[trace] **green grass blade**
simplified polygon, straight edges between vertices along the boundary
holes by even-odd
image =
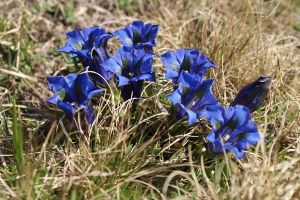
[[[23,172],[23,166],[24,162],[23,153],[24,153],[23,146],[23,139],[22,130],[20,125],[18,121],[18,117],[16,105],[15,99],[13,99],[13,108],[12,112],[13,118],[13,125],[12,123],[13,129],[13,141],[14,153],[16,161],[17,170],[21,173]]]

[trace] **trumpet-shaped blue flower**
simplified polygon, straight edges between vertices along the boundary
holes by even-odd
[[[217,155],[222,154],[224,150],[232,151],[237,158],[239,159],[243,158],[246,154],[242,151],[251,147],[250,146],[257,143],[260,139],[256,123],[252,121],[250,112],[248,108],[241,105],[237,105],[226,109],[220,105],[211,105],[203,109],[201,113],[205,118],[211,122],[212,126],[212,131],[206,138],[210,143],[209,147],[210,147],[211,152]]]
[[[200,53],[199,50],[195,49],[180,49],[175,52],[173,51],[169,51],[164,54],[161,56],[161,60],[164,65],[166,69],[166,72],[165,79],[172,79],[174,84],[178,84],[178,80],[180,75],[182,71],[185,71],[191,74],[195,74],[199,76],[203,76],[206,72],[208,68],[217,68],[217,67],[212,61],[208,60],[207,56]]]
[[[108,70],[115,74],[118,79],[118,86],[121,87],[121,94],[124,99],[127,100],[132,97],[139,98],[142,90],[143,80],[155,81],[155,74],[152,70],[152,65],[154,54],[150,52],[146,52],[142,49],[137,50],[131,47],[123,46],[115,53],[114,57],[107,59],[102,65]]]
[[[108,39],[113,38],[113,34],[105,32],[106,31],[100,27],[96,26],[95,27],[87,28],[83,29],[82,31],[77,29],[67,33],[67,44],[58,50],[62,52],[71,54],[71,58],[78,57],[84,66],[89,66],[89,70],[94,71],[102,76],[91,74],[92,78],[96,81],[105,85],[106,81],[104,80],[109,80],[110,78],[109,72],[104,69],[101,64],[102,62],[109,58],[109,55],[106,48]]]
[[[272,82],[272,77],[270,76],[260,76],[257,80],[243,87],[237,95],[231,104],[231,106],[238,105],[242,105],[246,106],[251,110],[249,111],[253,112],[263,105],[267,96],[268,93],[271,88]]]
[[[199,121],[198,118],[200,114],[202,109],[203,109],[208,105],[213,105],[217,103],[216,99],[212,93],[212,87],[214,80],[212,79],[203,79],[198,76],[194,76],[184,71],[183,71],[179,79],[179,87],[171,94],[167,96],[172,102],[177,109],[176,115],[178,119],[183,119],[186,115],[188,118],[188,125]]]
[[[56,104],[56,106],[64,111],[69,119],[72,119],[73,114],[80,108],[84,108],[88,121],[90,124],[94,121],[95,117],[93,113],[92,106],[89,101],[93,96],[100,93],[104,91],[104,90],[97,87],[93,84],[86,73],[80,74],[75,74],[73,73],[66,76],[48,77],[47,78],[49,85],[50,90],[54,92],[54,96],[50,97],[46,101]]]
[[[114,35],[118,37],[119,40],[123,46],[131,46],[137,49],[138,49],[146,47],[152,47],[156,46],[155,41],[159,27],[159,25],[146,24],[145,25],[143,21],[135,21],[131,24],[127,25],[124,29],[120,29],[115,32]]]
[[[105,60],[108,56],[108,54],[106,50],[107,40],[114,36],[110,33],[108,33],[103,29],[100,27],[97,26],[89,28],[84,28],[82,31],[78,29],[76,29],[72,31],[67,33],[67,44],[59,49],[59,51],[66,53],[70,53],[72,58],[77,56],[81,57],[85,57],[90,58],[92,49],[97,48],[95,49],[100,48],[100,53],[103,58],[102,60]]]

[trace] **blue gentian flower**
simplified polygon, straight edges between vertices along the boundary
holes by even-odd
[[[69,119],[72,119],[73,115],[78,109],[83,108],[86,112],[87,119],[90,124],[94,121],[95,117],[93,113],[92,106],[89,100],[95,95],[100,93],[104,91],[104,90],[97,87],[91,81],[86,73],[80,74],[72,73],[66,76],[48,77],[47,78],[50,90],[54,92],[54,96],[50,97],[46,101],[56,104],[56,106],[64,111]]]
[[[212,87],[214,80],[212,79],[203,79],[199,76],[194,76],[184,71],[183,71],[179,79],[179,87],[171,94],[167,96],[172,102],[176,108],[176,116],[178,119],[182,119],[187,116],[188,118],[188,125],[199,121],[198,117],[200,116],[200,111],[208,105],[213,105],[217,103],[216,99],[212,93]]]
[[[253,112],[263,105],[267,96],[268,93],[271,88],[272,82],[272,77],[270,76],[260,76],[257,80],[243,87],[237,95],[231,104],[231,106],[238,105],[242,105],[246,106],[251,110],[249,111]]]
[[[58,50],[62,52],[71,54],[71,58],[78,57],[83,65],[89,68],[90,71],[94,71],[102,76],[96,75],[91,73],[92,78],[99,83],[106,84],[106,80],[110,80],[110,73],[105,70],[102,66],[101,63],[110,57],[106,49],[107,45],[107,41],[114,35],[106,32],[103,28],[96,26],[95,27],[87,28],[83,29],[82,31],[77,29],[70,32],[66,34],[68,39],[66,45],[58,49]]]
[[[209,147],[210,147],[211,152],[217,155],[222,154],[224,150],[232,151],[237,158],[239,159],[243,158],[246,154],[242,151],[251,147],[250,146],[257,143],[260,139],[256,123],[252,121],[250,112],[248,108],[242,105],[238,105],[225,109],[222,105],[216,104],[218,105],[211,105],[202,110],[201,113],[212,125],[212,131],[206,138],[210,143]]]
[[[102,64],[105,68],[111,72],[116,75],[119,87],[121,87],[121,94],[125,101],[131,98],[131,97],[135,98],[139,98],[142,90],[143,80],[155,81],[155,74],[152,70],[152,65],[154,54],[150,52],[147,52],[142,49],[135,49],[131,47],[125,46],[119,49],[115,54],[114,57],[108,59]]]
[[[169,51],[164,54],[161,56],[161,60],[164,65],[166,69],[166,72],[165,79],[172,79],[174,84],[178,84],[178,80],[180,75],[182,71],[185,71],[191,74],[196,74],[199,76],[203,76],[206,72],[208,68],[217,68],[217,67],[212,61],[208,60],[207,56],[200,53],[199,50],[195,49],[180,49],[175,52],[173,51]]]
[[[118,37],[119,40],[123,46],[130,46],[138,49],[142,48],[149,49],[145,47],[152,47],[156,46],[155,41],[159,27],[159,25],[146,24],[145,25],[143,21],[135,21],[131,24],[127,25],[124,29],[120,29],[115,32],[114,31],[114,35]]]

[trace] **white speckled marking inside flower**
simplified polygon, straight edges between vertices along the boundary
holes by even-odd
[[[177,71],[178,71],[178,67],[176,63],[173,63],[171,64],[173,68]]]
[[[121,74],[121,69],[119,68],[118,67],[115,71],[120,74]]]
[[[126,38],[125,41],[127,44],[132,46],[133,44],[131,40],[129,39],[131,38]]]
[[[81,50],[82,48],[82,44],[81,44],[78,42],[77,41],[74,45],[76,49],[77,50]]]
[[[230,137],[230,135],[228,134],[224,136],[226,137],[223,138],[223,142],[226,142]]]

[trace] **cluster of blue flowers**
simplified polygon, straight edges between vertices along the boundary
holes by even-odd
[[[73,118],[75,112],[81,109],[85,111],[87,120],[91,125],[95,119],[93,111],[93,106],[90,99],[95,95],[101,93],[108,84],[110,79],[113,77],[121,92],[122,97],[126,100],[133,98],[137,101],[141,94],[144,80],[155,81],[155,73],[152,72],[152,66],[154,54],[152,49],[155,45],[155,40],[159,26],[150,24],[145,24],[141,21],[136,21],[131,24],[113,33],[107,32],[99,26],[79,30],[77,29],[67,33],[67,44],[59,49],[59,51],[70,54],[71,58],[78,59],[84,67],[78,74],[70,74],[66,76],[48,77],[49,88],[54,92],[54,96],[46,100],[57,105],[56,106],[64,111],[69,119]],[[107,49],[107,41],[113,37],[117,37],[123,46],[116,52],[114,56],[110,56]]]
[[[95,119],[91,98],[104,91],[111,78],[115,81],[120,90],[124,100],[133,99],[136,104],[142,93],[143,82],[146,80],[155,82],[155,74],[152,70],[152,66],[154,54],[152,48],[156,46],[155,41],[159,27],[158,25],[146,24],[141,21],[136,21],[111,34],[100,27],[94,27],[71,31],[67,33],[67,44],[58,50],[62,52],[71,54],[71,58],[78,59],[84,67],[79,73],[73,73],[66,76],[48,77],[49,88],[54,92],[54,96],[46,100],[63,110],[68,118],[72,119],[75,113],[80,109],[84,110],[88,122],[92,124]],[[221,155],[225,150],[232,151],[239,160],[245,156],[243,150],[247,149],[253,144],[257,143],[260,139],[256,124],[251,118],[250,108],[252,112],[258,108],[265,97],[266,92],[259,93],[262,89],[256,85],[270,81],[268,77],[263,77],[255,83],[245,88],[240,93],[229,108],[224,108],[216,99],[212,92],[214,79],[205,79],[204,75],[209,68],[217,68],[217,66],[198,50],[180,49],[176,51],[170,51],[160,56],[166,70],[165,79],[172,79],[174,92],[167,96],[174,106],[177,120],[187,120],[189,125],[198,122],[201,115],[211,123],[212,132],[205,138],[210,142],[209,146],[212,153]],[[120,49],[111,57],[107,50],[107,41],[116,36],[122,45]]]
[[[266,92],[258,93],[263,89],[257,86],[260,82],[263,86],[265,82],[258,81],[264,79],[263,77],[249,86],[243,89],[229,108],[225,108],[217,101],[212,92],[212,88],[214,81],[213,79],[206,79],[203,75],[207,72],[208,68],[217,68],[217,66],[198,50],[184,49],[175,51],[169,51],[161,56],[161,60],[166,69],[166,79],[172,79],[174,92],[167,96],[171,100],[174,105],[177,119],[182,120],[187,120],[189,125],[198,122],[201,115],[211,123],[212,127],[212,132],[205,137],[210,142],[209,147],[210,151],[216,155],[221,154],[226,150],[233,152],[237,158],[242,159],[245,155],[243,150],[247,149],[252,145],[257,143],[260,139],[256,123],[251,118],[251,114],[249,108],[255,108],[253,111],[259,107],[257,99],[264,100]],[[270,80],[267,76],[266,80]]]

